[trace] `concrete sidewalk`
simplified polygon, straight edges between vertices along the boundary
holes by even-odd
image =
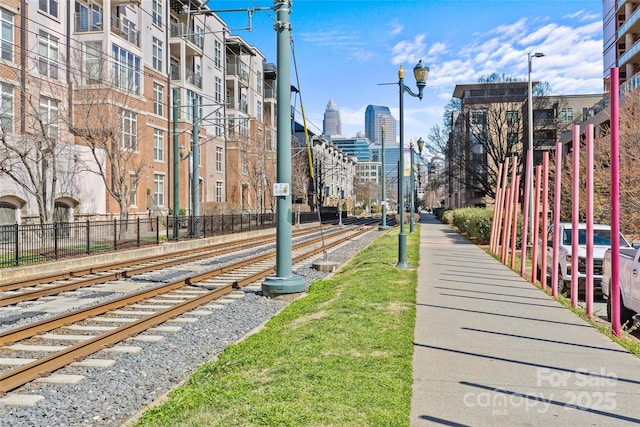
[[[422,215],[420,226],[421,236],[413,367],[414,377],[411,417],[411,426],[443,425],[453,426],[627,426],[640,424],[640,360],[632,355],[521,277],[430,215]]]

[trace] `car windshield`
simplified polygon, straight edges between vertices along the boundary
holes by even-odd
[[[610,246],[611,244],[611,234],[610,230],[593,230],[593,245]],[[572,245],[572,229],[563,229],[563,245]],[[578,245],[586,245],[586,230],[582,229],[578,229]],[[629,245],[624,238],[620,235],[620,247],[626,247]]]

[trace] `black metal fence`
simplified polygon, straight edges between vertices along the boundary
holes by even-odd
[[[200,216],[196,217],[143,217],[131,220],[121,220],[117,219],[106,221],[65,222],[49,224],[17,224],[0,226],[0,268],[18,266],[59,259],[141,247],[147,245],[157,245],[163,240],[176,240],[206,237],[276,227],[275,213],[257,214],[245,214]],[[318,221],[318,213],[307,213],[294,214],[293,223],[306,223]]]

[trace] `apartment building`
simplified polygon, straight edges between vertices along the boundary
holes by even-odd
[[[11,224],[39,217],[41,221],[70,221],[79,216],[110,216],[126,214],[166,215],[177,205],[180,214],[191,213],[198,204],[201,214],[210,213],[223,204],[229,209],[262,209],[272,205],[265,195],[275,180],[275,69],[255,47],[247,46],[238,36],[230,36],[225,23],[216,14],[206,12],[206,3],[198,0],[148,0],[78,0],[67,2],[45,0],[38,2],[4,0],[0,6],[1,37],[0,80],[1,102],[0,131],[0,224]]]
[[[338,207],[341,199],[346,205],[350,212],[354,207],[356,171],[357,159],[348,155],[330,141],[322,137],[314,137],[312,141],[312,154],[316,188],[314,192],[317,198],[314,202],[314,206],[327,207]]]

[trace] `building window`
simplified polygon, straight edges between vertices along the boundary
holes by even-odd
[[[563,122],[573,122],[573,109],[571,108],[562,108],[560,114],[560,120]]]
[[[219,181],[217,181],[216,184],[216,202],[222,202],[223,200],[222,193],[223,195],[223,182]]]
[[[222,172],[223,158],[223,148],[221,147],[216,147],[216,171],[218,172]]]
[[[249,168],[248,165],[248,157],[247,152],[242,152],[241,155],[241,172],[243,175],[247,175],[248,173]]]
[[[202,96],[190,90],[187,90],[187,94],[186,101],[187,105],[184,107],[186,108],[185,115],[186,120],[193,121],[193,114],[194,106],[198,106],[198,117],[202,118]]]
[[[222,45],[220,41],[219,40],[215,40],[214,47],[214,66],[218,69],[220,69],[222,65],[222,59],[221,61],[222,51]]]
[[[14,29],[13,24],[14,15],[6,10],[0,8],[1,38],[0,40],[1,58],[8,61],[13,61],[13,33]]]
[[[220,78],[219,77],[215,77],[215,102],[218,103],[222,103],[222,83]]]
[[[130,191],[129,192],[129,206],[136,206],[137,204],[137,191],[138,179],[137,175],[133,174],[131,174],[129,178]]]
[[[160,207],[164,206],[164,175],[160,174],[154,174],[154,201],[156,205]]]
[[[476,125],[486,125],[486,112],[481,110],[476,110],[478,111],[472,111],[471,114],[471,124]]]
[[[153,133],[154,151],[154,160],[160,162],[164,161],[164,132],[159,129],[154,129]]]
[[[507,111],[506,117],[508,126],[514,126],[518,124],[519,122],[519,115],[517,111]]]
[[[218,110],[215,115],[216,115],[215,126],[215,133],[217,137],[221,137],[223,136],[224,124],[222,116],[222,113]]]
[[[54,79],[58,79],[58,38],[54,37],[43,31],[39,31],[39,57],[38,66],[40,74]]]
[[[122,89],[138,94],[140,93],[141,72],[140,71],[140,57],[137,56],[114,44],[112,48],[113,64],[113,76],[115,85]]]
[[[163,71],[163,42],[160,40],[154,37],[152,47],[152,58],[153,56],[152,64],[154,69],[161,72]]]
[[[258,121],[262,121],[262,102],[257,100],[256,117]]]
[[[87,78],[87,84],[96,84],[102,82],[102,42],[98,41],[93,41],[89,42],[86,42],[85,59],[85,67]]]
[[[153,0],[152,5],[152,14],[153,24],[160,27],[162,26],[163,12],[163,0]]]
[[[53,139],[57,139],[59,135],[58,108],[58,101],[44,97],[40,99],[40,118],[46,136]]]
[[[58,17],[58,0],[39,0],[39,9],[44,12],[52,16],[57,17]]]
[[[102,6],[94,4],[87,5],[76,1],[75,6],[75,31],[79,32],[96,31],[101,31],[103,18],[102,15]]]
[[[263,96],[263,81],[262,74],[261,72],[257,72],[256,75],[256,83],[257,93],[261,96]]]
[[[13,132],[14,104],[14,99],[13,86],[4,83],[0,83],[0,94],[1,98],[0,103],[0,127],[1,125],[0,133],[4,134]]]
[[[122,110],[121,134],[122,136],[122,149],[124,150],[137,151],[137,114],[133,112],[126,110]]]
[[[154,82],[153,87],[153,110],[154,114],[161,116],[163,115],[163,109],[164,87],[159,84]]]

